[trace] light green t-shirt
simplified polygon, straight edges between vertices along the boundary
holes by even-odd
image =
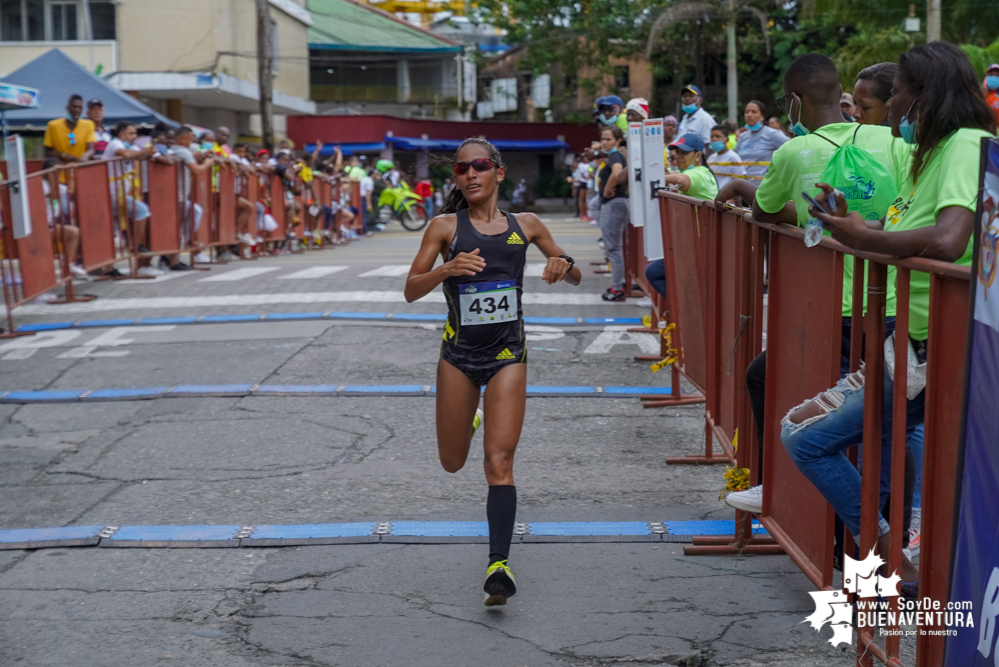
[[[937,216],[945,207],[960,206],[975,212],[978,197],[980,139],[991,135],[981,130],[964,128],[956,131],[943,140],[931,154],[915,184],[908,173],[897,198],[889,209],[885,223],[885,231],[892,232],[906,231],[935,225]],[[926,340],[928,336],[928,324],[930,279],[929,274],[913,271],[910,275],[910,311],[909,336],[916,340]],[[974,240],[971,234],[965,252],[956,264],[971,265]]]
[[[713,200],[718,192],[718,186],[714,173],[704,166],[692,165],[685,170],[681,172],[690,179],[690,188],[686,191],[681,190],[681,193],[690,197],[703,200]]]
[[[770,166],[756,193],[756,200],[762,210],[769,213],[778,213],[787,201],[794,201],[799,226],[804,226],[810,217],[807,202],[800,194],[804,191],[814,197],[822,191],[813,186],[819,181],[826,165],[839,146],[852,143],[869,153],[888,170],[895,180],[894,185],[900,188],[911,166],[911,147],[899,138],[892,137],[890,128],[877,126],[859,126],[855,123],[835,123],[819,128],[816,132],[789,140],[774,152]],[[853,269],[853,256],[844,256],[842,315],[848,317],[852,315]],[[890,316],[895,316],[896,300],[894,286],[894,269],[889,268],[886,313]]]

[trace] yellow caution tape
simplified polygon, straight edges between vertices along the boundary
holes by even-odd
[[[671,333],[676,327],[674,322],[661,329],[661,336],[666,342],[666,357],[650,367],[651,372],[657,372],[666,366],[674,363],[678,361],[679,357],[676,349],[672,347]]]

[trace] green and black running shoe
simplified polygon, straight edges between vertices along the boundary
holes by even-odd
[[[487,578],[484,587],[487,597],[485,601],[485,606],[498,606],[506,604],[508,598],[513,596],[516,592],[515,580],[506,559],[492,563],[487,569]]]

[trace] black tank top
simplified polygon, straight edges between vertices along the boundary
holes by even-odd
[[[485,235],[476,230],[469,217],[467,209],[456,212],[457,223],[447,256],[447,262],[462,252],[471,252],[478,248],[487,265],[484,270],[474,276],[458,276],[446,278],[442,286],[448,303],[448,319],[444,334],[445,344],[464,350],[490,350],[524,342],[522,306],[523,276],[526,259],[527,240],[514,215],[504,212],[508,220],[508,229],[501,234]]]

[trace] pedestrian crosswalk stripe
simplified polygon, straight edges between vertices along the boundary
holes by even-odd
[[[410,264],[389,264],[363,273],[358,277],[400,277],[407,274],[410,268]]]
[[[318,279],[345,270],[349,266],[314,266],[286,275],[278,276],[278,280]]]
[[[198,282],[230,282],[239,281],[273,271],[279,270],[282,267],[244,267],[222,272],[200,279]]]

